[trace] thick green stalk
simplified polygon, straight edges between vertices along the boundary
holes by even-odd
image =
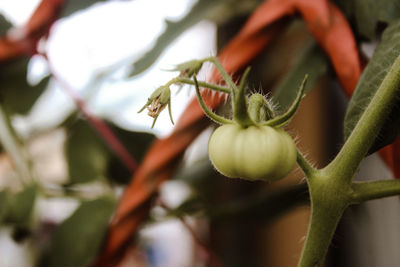
[[[308,181],[312,208],[311,219],[307,236],[299,265],[298,267],[323,266],[324,260],[330,244],[338,223],[344,211],[348,205],[361,203],[365,201],[396,195],[400,194],[400,180],[383,180],[367,182],[355,182],[350,185],[338,183],[338,180],[330,179],[331,175],[326,173],[323,169],[313,173]]]
[[[299,263],[299,267],[322,267],[333,236],[335,232],[338,223],[341,217],[345,207],[326,207],[322,205],[315,201],[312,212],[311,220],[304,247],[303,248],[301,259]]]
[[[349,137],[339,153],[336,157],[328,166],[323,169],[307,175],[312,207],[311,221],[299,265],[299,267],[309,267],[322,266],[335,230],[344,210],[348,205],[372,199],[383,197],[400,193],[400,184],[396,181],[379,181],[363,183],[352,183],[352,180],[361,162],[367,153],[389,113],[396,100],[400,83],[400,55],[394,63],[375,94]]]
[[[323,170],[318,170],[316,171],[312,171],[307,180],[309,187],[312,211],[311,212],[311,220],[299,264],[298,267],[322,267],[330,244],[338,223],[344,211],[351,201],[352,187],[338,183],[337,180],[331,179],[331,174],[327,173]]]
[[[375,139],[385,120],[389,114],[397,98],[400,81],[400,55],[394,63],[359,120],[346,142],[337,156],[326,168],[329,173],[334,173],[336,177],[344,182],[350,183],[363,158],[364,158]]]

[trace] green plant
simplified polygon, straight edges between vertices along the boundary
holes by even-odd
[[[232,112],[233,120],[226,119],[214,113],[208,109],[202,98],[196,76],[195,72],[190,71],[191,65],[202,66],[196,61],[184,64],[189,70],[181,71],[181,76],[191,72],[196,90],[198,100],[205,114],[214,121],[222,125],[212,135],[209,142],[209,156],[217,170],[229,177],[239,177],[250,180],[260,179],[270,181],[282,178],[290,172],[296,158],[298,164],[306,176],[312,207],[311,221],[299,265],[301,267],[322,266],[330,243],[339,221],[345,209],[349,206],[373,199],[400,194],[400,180],[396,180],[361,182],[352,182],[362,160],[366,156],[378,133],[376,129],[381,128],[390,112],[395,103],[400,81],[400,55],[395,61],[337,156],[325,167],[321,169],[313,168],[300,152],[296,152],[295,146],[291,138],[281,129],[275,129],[270,126],[281,127],[288,122],[296,110],[303,95],[306,78],[303,82],[296,99],[288,111],[281,115],[275,116],[270,104],[262,95],[254,94],[248,98],[245,94],[245,84],[249,69],[245,71],[238,88],[215,57],[207,58],[200,62],[210,61],[215,64],[225,82],[230,87],[226,88],[216,87],[207,83],[201,83],[204,87],[229,94],[232,102]],[[170,81],[166,87],[173,83],[193,84],[191,82],[177,78]],[[266,158],[265,162],[260,157]]]
[[[166,20],[164,29],[152,47],[138,58],[128,56],[107,66],[94,66],[92,78],[82,96],[53,66],[53,56],[42,49],[53,35],[51,27],[57,19],[69,15],[94,3],[116,1],[42,0],[29,19],[14,32],[12,23],[0,14],[0,129],[1,157],[0,224],[9,230],[16,243],[28,241],[35,246],[34,264],[45,267],[61,266],[70,267],[80,266],[113,267],[126,259],[121,255],[134,255],[126,249],[142,249],[139,232],[143,225],[171,218],[179,219],[189,230],[202,264],[213,263],[214,249],[224,266],[253,266],[259,243],[266,242],[251,225],[258,223],[263,227],[295,207],[312,203],[311,220],[299,267],[322,266],[337,226],[346,208],[370,200],[400,194],[400,180],[383,180],[356,182],[355,177],[361,162],[366,156],[378,151],[396,179],[400,177],[400,85],[400,7],[397,0],[372,1],[344,0],[196,0],[184,17],[176,21]],[[96,117],[87,103],[96,93],[96,89],[114,85],[116,81],[127,80],[142,73],[158,59],[175,39],[191,27],[204,19],[212,21],[219,29],[217,57],[186,61],[172,69],[180,74],[154,91],[140,111],[147,109],[155,124],[163,110],[168,109],[172,125],[171,102],[175,86],[194,86],[197,95],[177,121],[172,133],[164,138],[157,138],[152,134],[123,129],[111,116]],[[43,102],[37,100],[49,84],[55,83],[76,103],[76,109],[48,129],[22,133],[15,129],[16,121]],[[315,91],[342,93],[350,99],[344,118],[330,118],[325,125],[314,123],[312,118],[300,115],[302,122],[286,126],[293,116],[305,94],[303,109]],[[61,133],[66,138],[58,144],[66,168],[63,181],[51,182],[45,181],[52,171],[35,171],[42,156],[32,156],[29,149],[38,137],[46,137],[50,134]],[[343,125],[342,142],[325,142],[336,147],[323,155],[303,157],[289,133],[302,142],[307,136],[296,133],[295,124],[309,125],[318,130]],[[77,209],[64,221],[52,221],[39,215],[36,204],[65,198],[77,204]],[[161,185],[168,179],[180,180],[194,193],[176,208],[166,205],[159,193]],[[208,143],[211,162],[205,156],[195,162],[185,161],[184,153],[200,133],[213,122],[219,124]],[[41,57],[50,72],[34,86],[27,82],[28,63],[33,56]],[[197,216],[210,222],[210,244],[205,244],[184,220],[186,216]],[[130,24],[127,32],[139,42],[145,23]],[[212,242],[216,234],[222,233],[222,241],[235,248],[226,253]],[[214,68],[205,80],[197,80],[205,62]],[[271,186],[266,183],[286,177],[297,178],[294,185],[289,178]],[[154,215],[151,209],[155,206],[166,210],[163,216]],[[376,47],[372,57],[367,56],[364,44]],[[263,84],[258,93],[251,93],[254,84]],[[41,149],[52,151],[53,145],[45,144]],[[221,231],[215,224],[230,224]],[[290,172],[297,163],[302,171]],[[216,169],[226,176],[246,179],[225,179]],[[344,112],[344,107],[337,106],[334,112]],[[109,106],[113,113],[121,107]],[[229,230],[237,239],[229,239]],[[100,26],[92,22],[93,31]],[[145,89],[133,84],[132,89]],[[121,1],[120,8],[130,1]],[[115,36],[103,34],[105,39]],[[319,163],[310,164],[308,158]],[[137,27],[142,31],[132,34]],[[123,72],[131,77],[120,77]],[[301,81],[307,73],[310,77]],[[245,240],[239,239],[242,232]]]

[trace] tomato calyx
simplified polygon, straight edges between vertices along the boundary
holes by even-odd
[[[283,127],[287,125],[297,110],[304,95],[305,86],[309,75],[305,76],[300,86],[296,97],[292,104],[286,112],[277,116],[268,100],[263,95],[256,93],[249,96],[248,98],[245,93],[247,80],[250,68],[247,68],[242,77],[239,87],[235,86],[231,86],[231,95],[233,116],[232,120],[224,118],[209,110],[202,97],[196,75],[194,73],[193,78],[197,97],[201,107],[206,115],[215,122],[219,124],[237,124],[245,128],[251,126],[260,126]]]

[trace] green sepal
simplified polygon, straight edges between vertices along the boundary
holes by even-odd
[[[233,95],[233,102],[232,100],[233,108],[233,118],[236,123],[244,127],[246,127],[252,125],[256,125],[255,120],[254,122],[248,112],[248,100],[246,94],[245,95],[246,83],[247,79],[250,68],[247,68],[243,75],[242,80],[240,84],[238,89],[237,94]]]
[[[201,95],[196,75],[193,76],[196,91],[196,95],[201,107],[204,112],[210,119],[219,124],[231,124],[234,122],[230,120],[216,114],[209,109],[208,108],[205,103]]]
[[[263,125],[267,126],[276,127],[283,127],[287,125],[290,121],[294,115],[298,108],[302,99],[305,95],[304,92],[306,83],[308,78],[308,74],[306,74],[299,88],[298,94],[292,104],[289,108],[285,113],[265,122]]]
[[[190,78],[198,74],[203,65],[204,61],[200,60],[190,60],[177,65],[176,66],[175,68],[170,71],[178,71],[180,72],[179,77],[186,78]]]

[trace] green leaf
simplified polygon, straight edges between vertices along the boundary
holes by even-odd
[[[208,216],[214,221],[222,222],[231,220],[240,221],[257,221],[261,222],[270,221],[291,209],[298,206],[308,204],[309,200],[308,188],[306,183],[296,185],[276,190],[268,189],[234,201],[211,208],[208,212]]]
[[[115,201],[109,198],[104,198],[83,202],[80,206],[74,213],[57,227],[50,242],[48,249],[42,256],[39,266],[44,267],[81,267],[90,266],[102,243],[103,238],[106,232],[109,220],[115,206]]]
[[[201,197],[197,196],[195,196],[186,200],[177,207],[175,209],[169,210],[167,216],[176,217],[183,217],[189,215],[194,215],[200,213],[204,213],[204,212],[206,208],[206,204]]]
[[[199,159],[188,166],[184,166],[178,169],[174,175],[173,179],[180,180],[188,184],[196,194],[202,196],[206,197],[215,193],[218,189],[218,185],[221,180],[227,178],[222,178],[220,174],[214,169],[207,155],[207,157]]]
[[[70,1],[66,1],[65,5],[63,6],[62,17],[68,16],[72,14],[77,11],[85,9],[98,2],[104,2],[107,0],[68,0]]]
[[[132,175],[131,171],[126,167],[118,156],[108,146],[96,130],[86,121],[81,119],[72,122],[72,118],[65,123],[68,133],[67,139],[64,148],[64,150],[68,164],[69,182],[71,184],[91,182],[97,179],[107,177],[119,183],[128,183]],[[107,124],[115,136],[129,153],[133,156],[135,160],[139,163],[146,152],[148,148],[156,137],[152,134],[141,132],[135,132],[123,129],[109,122]]]
[[[34,185],[29,185],[20,192],[13,194],[8,193],[7,197],[3,195],[3,201],[6,201],[5,208],[6,210],[3,218],[3,222],[9,224],[14,224],[22,226],[28,225],[31,221],[33,213],[37,191],[37,187]]]
[[[46,78],[36,85],[32,87],[27,81],[27,66],[30,58],[23,58],[6,64],[0,65],[0,98],[7,112],[25,114],[29,111],[38,98],[46,88],[49,79]]]
[[[165,30],[158,38],[155,44],[151,49],[135,62],[133,64],[133,69],[129,75],[130,77],[135,76],[141,73],[151,66],[168,46],[168,45],[178,37],[186,30],[191,27],[205,18],[214,10],[219,7],[225,0],[198,0],[198,1],[187,14],[184,18],[176,22],[166,20],[166,24],[167,26]]]
[[[4,36],[7,32],[12,26],[12,25],[1,13],[0,16],[0,36]]]
[[[155,140],[155,136],[153,134],[142,132],[137,132],[131,131],[124,129],[110,123],[109,125],[111,129],[130,154],[133,156],[137,163],[140,163],[142,160],[152,142]],[[113,152],[108,165],[107,171],[108,177],[117,183],[128,184],[132,176],[131,172],[121,161]]]
[[[8,195],[7,191],[0,191],[0,223],[3,222],[5,215],[6,217],[7,209],[7,199]]]
[[[349,103],[344,122],[344,133],[345,139],[347,139],[380,85],[395,60],[400,53],[400,19],[398,21],[390,25],[383,34],[382,39],[373,56],[362,74],[354,93]],[[400,132],[400,102],[399,99],[388,118],[381,118],[385,119],[385,123],[380,131],[378,137],[368,153],[373,153],[382,147],[393,142],[396,137]]]
[[[89,182],[105,176],[105,172],[107,168],[107,163],[110,156],[110,151],[96,131],[87,121],[79,120],[68,129],[68,134],[65,146],[65,153],[68,164],[69,182],[70,184],[83,183]]]
[[[336,0],[339,6],[344,10],[348,17],[354,21],[356,28],[359,34],[370,39],[375,39],[376,35],[377,27],[379,23],[389,23],[395,20],[400,17],[400,5],[398,0]]]
[[[300,205],[304,205],[309,203],[309,199],[308,188],[305,182],[302,184],[291,186],[285,188],[274,190],[269,189],[260,191],[256,193],[233,200],[228,203],[219,204],[217,205],[208,203],[205,199],[198,196],[190,198],[174,209],[168,212],[168,216],[172,216],[181,217],[191,215],[207,216],[213,221],[217,222],[238,221],[257,221],[261,222],[270,221],[289,210]]]
[[[325,55],[321,49],[313,41],[312,44],[308,45],[302,55],[285,76],[285,77],[274,90],[273,99],[274,102],[279,104],[279,108],[281,111],[286,109],[294,100],[298,92],[298,89],[306,74],[309,74],[309,76],[305,90],[305,93],[309,92],[323,75],[327,73],[329,64]]]

